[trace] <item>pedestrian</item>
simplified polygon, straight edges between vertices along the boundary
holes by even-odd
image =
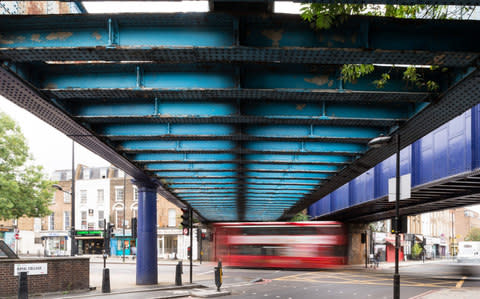
[[[375,255],[374,257],[375,267],[376,268],[380,267],[379,266],[380,256],[381,255],[379,250]]]

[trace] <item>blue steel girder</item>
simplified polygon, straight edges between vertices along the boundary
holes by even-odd
[[[1,46],[0,60],[24,61],[146,61],[183,63],[208,61],[221,62],[263,62],[335,64],[354,63],[371,63],[464,66],[470,65],[477,57],[479,41],[471,38],[469,32],[478,32],[478,22],[470,21],[393,20],[388,18],[352,17],[340,26],[321,31],[314,31],[296,15],[259,15],[237,16],[219,13],[153,14],[38,16],[21,17],[5,16],[0,19]]]
[[[0,60],[4,60],[0,74],[0,93],[33,111],[47,102],[50,110],[37,112],[43,119],[55,124],[48,113],[53,111],[62,118],[60,130],[71,135],[66,123],[80,128],[86,137],[79,142],[91,148],[101,145],[96,151],[108,160],[118,162],[136,176],[153,179],[161,185],[161,193],[181,205],[190,205],[207,220],[272,220],[285,218],[372,166],[393,152],[392,145],[376,150],[367,148],[368,141],[377,136],[401,132],[403,140],[412,141],[476,103],[478,98],[466,93],[476,94],[477,70],[464,68],[474,66],[478,57],[480,42],[470,38],[468,33],[480,26],[476,21],[397,20],[387,18],[351,17],[340,27],[322,31],[313,31],[297,17],[285,15],[237,16],[216,13],[200,14],[117,15],[0,17]],[[399,63],[449,66],[448,70],[419,69],[423,80],[434,80],[440,84],[439,94],[429,92],[423,87],[404,83],[401,70],[378,66],[375,72],[350,83],[341,81],[340,68],[342,63]],[[390,72],[391,79],[384,90],[380,90],[372,83],[384,72]]]

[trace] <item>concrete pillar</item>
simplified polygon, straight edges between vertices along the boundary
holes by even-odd
[[[348,263],[353,265],[354,264],[365,264],[365,248],[369,243],[370,234],[367,233],[367,242],[363,244],[361,242],[361,234],[368,231],[368,224],[347,224],[348,234],[347,232],[348,242]],[[370,251],[368,247],[367,248],[367,258]]]
[[[138,181],[134,180],[133,183],[138,186],[138,197],[137,244],[136,277],[136,284],[141,285],[158,284],[157,256],[157,221],[156,192],[156,186],[142,181]]]

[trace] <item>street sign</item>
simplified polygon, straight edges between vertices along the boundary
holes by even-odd
[[[44,275],[48,274],[48,264],[46,263],[32,263],[30,264],[14,264],[14,276],[18,276],[20,272],[27,272],[27,275]]]
[[[400,200],[409,199],[411,196],[411,175],[410,173],[400,177]],[[393,203],[396,199],[396,178],[390,178],[388,181],[388,201]]]
[[[189,229],[188,228],[184,228],[183,231],[183,235],[188,235],[189,233]]]

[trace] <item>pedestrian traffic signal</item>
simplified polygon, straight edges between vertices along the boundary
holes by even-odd
[[[190,213],[189,209],[182,209],[183,214],[181,216],[182,220],[181,224],[184,229],[190,227]]]
[[[192,253],[192,251],[191,246],[188,246],[187,249],[187,257],[190,258]]]

